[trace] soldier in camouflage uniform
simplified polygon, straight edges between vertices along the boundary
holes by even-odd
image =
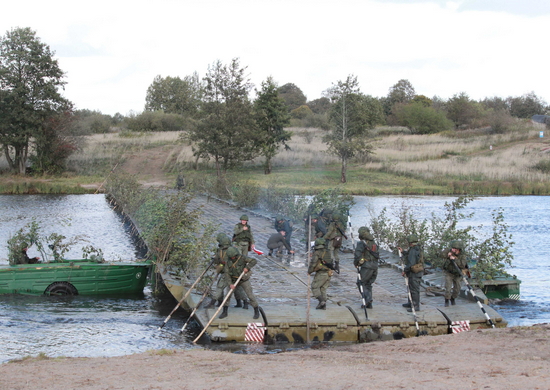
[[[250,227],[248,224],[249,219],[247,215],[243,214],[240,218],[240,223],[237,223],[234,228],[233,241],[236,243],[237,247],[240,251],[240,253],[246,256],[249,250],[255,248],[253,235]]]
[[[254,309],[253,319],[259,319],[259,306],[250,283],[250,269],[256,265],[256,260],[240,254],[236,248],[229,247],[226,254],[227,260],[225,267],[224,277],[226,278],[226,282],[231,289],[235,290],[235,288],[241,286],[248,297],[251,305]],[[227,317],[228,313],[228,305],[227,301],[223,308],[223,313],[218,317],[221,319]],[[245,273],[237,286],[234,284],[243,272]]]
[[[414,233],[406,237],[409,244],[408,250],[404,251],[400,248],[398,248],[402,253],[403,257],[404,267],[402,275],[408,278],[408,285],[410,293],[414,306],[415,311],[420,311],[420,287],[424,270],[424,261],[422,248],[418,244],[418,238]],[[407,311],[412,312],[411,304],[410,300],[402,306],[408,308]]]
[[[330,280],[333,274],[333,266],[332,259],[329,252],[325,247],[326,241],[322,238],[317,238],[315,241],[315,249],[312,260],[309,266],[308,274],[316,273],[315,274],[313,281],[311,285],[312,294],[319,302],[316,309],[326,310],[327,290],[330,285]]]
[[[339,273],[339,249],[342,245],[344,233],[346,228],[342,221],[341,222],[342,217],[340,213],[333,213],[332,216],[332,220],[327,229],[326,233],[323,237],[326,242],[326,246],[333,260],[334,268],[337,273]]]
[[[217,306],[220,306],[225,295],[225,291],[229,286],[226,278],[223,274],[227,260],[227,251],[231,246],[231,240],[226,234],[222,233],[217,235],[218,247],[213,259],[216,271],[219,276],[213,300],[208,306],[211,307],[217,301]],[[235,290],[235,298],[237,302],[236,307],[243,307],[244,309],[248,309],[248,301],[245,293],[241,286]]]
[[[291,238],[293,230],[292,222],[286,219],[281,215],[277,215],[275,219],[274,226],[275,230],[279,233],[279,232],[284,231],[285,233],[286,240],[290,249],[289,248],[287,254],[291,254]]]
[[[456,240],[451,242],[450,248],[445,249],[441,254],[441,255],[445,260],[443,267],[445,275],[445,306],[449,306],[449,300],[452,305],[455,305],[455,300],[458,296],[461,288],[462,275],[469,275],[469,269],[466,256],[464,252],[464,245],[462,241]],[[460,270],[460,273],[456,268],[453,262],[457,265]]]
[[[378,268],[378,261],[379,257],[378,248],[374,241],[374,239],[368,228],[363,226],[359,228],[358,233],[360,241],[357,244],[354,255],[354,266],[359,269],[364,296],[366,304],[366,308],[372,308],[373,297],[372,292],[372,286],[377,278]]]

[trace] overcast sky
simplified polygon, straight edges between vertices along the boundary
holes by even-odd
[[[462,1],[422,0],[284,0],[272,1],[252,0],[191,0],[119,1],[5,0],[0,15],[0,35],[16,27],[30,27],[55,53],[68,82],[64,95],[80,109],[98,110],[106,114],[141,112],[144,108],[146,91],[156,75],[182,77],[197,72],[202,78],[211,64],[218,60],[227,63],[238,57],[257,87],[270,75],[280,85],[294,82],[312,100],[320,97],[331,84],[352,74],[357,76],[363,93],[378,97],[386,96],[390,87],[401,79],[409,79],[418,94],[447,99],[463,91],[473,98],[519,96],[532,91],[550,103],[550,79],[548,72],[550,25],[550,0],[466,0]]]

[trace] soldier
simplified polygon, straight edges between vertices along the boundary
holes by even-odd
[[[329,252],[325,247],[326,241],[322,238],[317,238],[315,241],[315,249],[312,260],[309,266],[308,274],[316,273],[315,274],[313,281],[311,285],[312,294],[319,302],[316,309],[326,310],[326,306],[327,296],[326,292],[330,284],[330,280],[333,274],[334,270],[332,259]]]
[[[256,265],[256,260],[240,254],[236,248],[230,247],[227,251],[227,261],[225,266],[226,268],[224,274],[227,283],[232,290],[239,286],[243,288],[250,301],[250,303],[254,309],[253,319],[259,319],[259,305],[253,293],[252,287],[250,283],[250,269]],[[228,316],[228,304],[227,301],[223,308],[223,312],[218,318],[222,319]],[[245,273],[237,286],[234,284],[239,277],[244,271]]]
[[[332,216],[332,220],[323,238],[325,239],[327,248],[328,249],[333,260],[334,266],[334,270],[339,274],[339,249],[342,245],[345,229],[345,225],[341,221],[341,213],[334,213]]]
[[[245,257],[250,249],[251,250],[255,248],[253,235],[250,227],[248,224],[249,219],[247,215],[243,214],[240,218],[240,223],[237,223],[234,228],[233,240],[236,244],[240,251]]]
[[[324,221],[320,216],[316,215],[312,216],[312,225],[315,231],[314,237],[320,238],[324,236],[327,232],[327,227]]]
[[[274,227],[277,232],[279,232],[284,231],[285,233],[286,240],[288,244],[289,247],[291,248],[291,238],[293,230],[293,224],[290,220],[286,220],[282,215],[277,215],[275,219]],[[291,254],[291,249],[289,249],[287,254]]]
[[[207,307],[212,307],[217,300],[217,306],[220,306],[225,295],[225,291],[229,286],[226,278],[223,274],[226,268],[225,266],[227,261],[227,251],[231,246],[231,240],[226,234],[222,233],[217,235],[218,249],[214,257],[214,263],[217,274],[220,275],[217,282],[216,289],[213,300]],[[236,307],[243,307],[244,309],[248,309],[248,301],[243,289],[240,287],[235,290],[235,298],[237,302]]]
[[[450,248],[443,250],[441,255],[445,260],[443,267],[445,275],[445,307],[449,306],[449,300],[452,305],[455,305],[455,300],[458,296],[461,288],[461,281],[462,275],[466,275],[470,276],[466,256],[464,252],[464,246],[463,241],[455,240],[451,242]],[[456,264],[461,271],[457,270],[454,264]]]
[[[17,259],[16,264],[34,264],[39,263],[40,257],[36,257],[30,258],[29,257],[27,253],[29,247],[28,243],[24,242],[21,245],[21,251],[19,256]]]
[[[363,226],[359,228],[358,233],[360,241],[358,243],[355,250],[354,259],[354,266],[360,268],[361,283],[363,287],[363,291],[366,304],[366,308],[372,308],[373,297],[372,294],[372,286],[377,278],[378,268],[378,261],[379,257],[378,248],[374,241],[374,239],[368,228]]]
[[[407,239],[409,246],[408,250],[404,251],[399,247],[399,251],[402,251],[404,266],[402,276],[407,277],[408,279],[408,286],[410,294],[415,311],[420,311],[420,286],[423,274],[424,274],[424,261],[422,248],[418,244],[418,236],[412,234],[407,237]],[[406,310],[412,313],[411,303],[409,299],[408,303],[403,304],[403,307],[409,308]]]
[[[283,247],[287,248],[288,254],[294,254],[295,252],[291,249],[290,244],[286,238],[286,233],[283,229],[279,233],[275,233],[271,235],[267,242],[267,246],[269,250],[269,256],[272,256],[273,250],[277,249],[277,256],[282,256]]]

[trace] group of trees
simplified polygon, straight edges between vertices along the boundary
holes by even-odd
[[[15,28],[0,37],[0,144],[10,168],[14,171],[22,174],[26,172],[29,155],[36,170],[57,172],[63,169],[64,160],[76,149],[67,131],[72,117],[72,104],[60,94],[60,90],[65,86],[64,74],[48,45],[44,44],[30,28]],[[35,148],[31,157],[30,150],[31,144]]]
[[[290,126],[315,127],[328,131],[324,139],[329,151],[340,159],[342,164],[341,182],[346,182],[346,166],[352,158],[370,153],[369,130],[382,124],[408,127],[412,133],[426,134],[455,129],[489,127],[496,132],[504,131],[513,118],[529,118],[536,114],[548,114],[548,105],[533,93],[504,99],[497,97],[475,101],[462,91],[446,100],[418,95],[409,80],[400,80],[390,88],[387,96],[378,98],[362,93],[356,76],[350,75],[344,80],[333,83],[320,98],[309,101],[299,87],[291,83],[280,86],[270,77],[263,81],[259,90],[254,88],[244,67],[235,58],[228,64],[214,61],[202,79],[195,73],[185,77],[156,77],[147,90],[143,112],[111,116],[88,110],[74,110],[72,104],[59,93],[65,85],[64,76],[48,45],[44,44],[30,28],[15,28],[0,38],[0,144],[11,169],[16,172],[25,173],[29,158],[34,169],[41,172],[56,172],[63,170],[66,159],[76,148],[73,136],[108,132],[117,127],[133,131],[162,131],[185,130],[185,138],[192,143],[196,159],[213,159],[218,175],[245,161],[260,157],[264,158],[264,173],[269,174],[272,170],[271,160],[283,148],[287,148],[292,133],[284,129]],[[255,89],[255,99],[250,98]]]

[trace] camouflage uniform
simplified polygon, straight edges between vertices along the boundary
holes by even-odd
[[[414,235],[410,235],[407,239],[409,243],[409,249],[403,252],[404,267],[403,271],[408,279],[408,285],[415,311],[420,311],[420,286],[424,272],[423,265],[424,261],[422,248],[418,244],[418,238]],[[405,307],[411,308],[411,301],[403,305]],[[416,273],[410,268],[419,269]]]
[[[334,266],[336,271],[339,272],[339,249],[343,240],[343,232],[345,232],[345,225],[341,221],[341,215],[336,213],[333,215],[333,219],[328,228],[325,235],[323,237],[327,243],[326,246],[333,260]],[[340,246],[336,244],[339,239]]]
[[[233,241],[236,243],[237,247],[240,251],[240,253],[246,256],[251,246],[254,245],[254,240],[252,232],[248,222],[243,225],[242,222],[236,224],[234,228]],[[248,221],[248,216],[243,214],[240,219],[242,221]]]
[[[315,242],[315,251],[311,262],[309,266],[308,274],[316,273],[315,274],[313,281],[311,285],[311,290],[313,295],[319,302],[316,309],[320,309],[325,310],[326,308],[327,295],[326,291],[330,285],[330,280],[333,273],[333,266],[331,256],[327,249],[325,249],[325,240],[322,238],[318,238]]]
[[[449,299],[454,306],[455,300],[458,296],[461,288],[461,282],[463,273],[467,271],[468,267],[466,255],[464,252],[464,244],[460,241],[456,240],[451,243],[451,247],[442,251],[441,255],[445,260],[443,267],[445,275],[445,306],[449,306]],[[455,257],[454,261],[461,271],[461,272],[458,271],[451,260],[452,248],[460,250],[459,254],[452,255]]]
[[[277,250],[277,254],[282,254],[283,248],[284,246],[287,250],[289,254],[291,250],[292,250],[289,243],[285,236],[284,236],[280,233],[275,233],[270,236],[270,237],[267,242],[267,246],[269,250],[269,255],[272,255],[273,250]]]
[[[292,250],[291,247],[291,238],[293,230],[293,229],[289,220],[285,220],[283,216],[281,215],[277,215],[275,219],[274,227],[275,229],[278,233],[281,231],[285,231],[285,235],[287,243],[290,248],[288,251]]]
[[[223,275],[227,261],[227,254],[226,256],[227,249],[231,247],[231,241],[227,235],[222,233],[217,236],[218,244],[218,249],[214,257],[214,263],[217,273],[220,274],[216,287],[214,298],[218,303],[218,307],[224,299],[226,293],[226,289],[229,288],[226,277]],[[234,293],[237,304],[235,307],[242,307],[248,310],[248,303],[246,295],[244,291],[241,287],[235,289]]]
[[[251,286],[250,279],[250,271],[256,264],[256,260],[240,254],[236,248],[229,248],[226,254],[227,258],[226,266],[224,274],[223,274],[226,279],[226,283],[230,286],[235,283],[245,268],[249,271],[241,279],[239,283],[236,287],[241,286],[246,294],[254,310],[254,319],[259,318],[259,306]],[[218,318],[224,318],[227,316],[228,308],[228,302],[224,306],[222,315]]]
[[[378,268],[378,261],[379,257],[378,248],[374,241],[374,239],[367,227],[361,227],[359,230],[359,241],[356,247],[354,255],[354,266],[359,268],[364,297],[368,308],[372,308],[373,295],[372,294],[372,286],[377,278]]]

